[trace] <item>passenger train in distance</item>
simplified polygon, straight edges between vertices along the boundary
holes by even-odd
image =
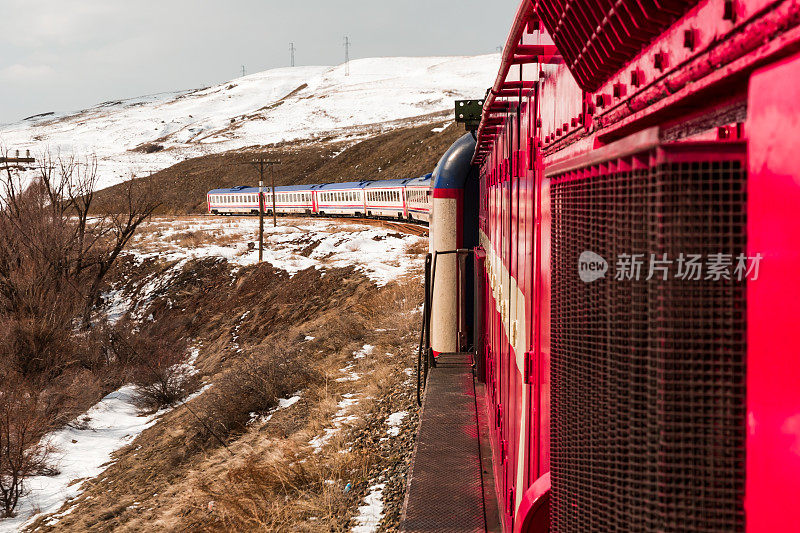
[[[353,182],[286,186],[276,187],[274,202],[272,188],[264,188],[264,212],[271,215],[274,207],[276,214],[288,215],[293,214],[305,215],[389,218],[427,223],[430,219],[432,201],[431,182],[432,173],[421,177],[389,180],[372,180]],[[210,190],[207,195],[208,213],[216,215],[239,215],[258,214],[258,188],[241,186],[231,188]]]

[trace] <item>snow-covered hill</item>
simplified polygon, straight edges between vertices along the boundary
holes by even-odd
[[[204,89],[154,95],[128,100],[107,102],[72,114],[43,116],[0,127],[0,144],[10,150],[29,150],[35,155],[43,151],[97,155],[100,163],[100,188],[113,185],[131,172],[139,174],[160,170],[187,158],[252,146],[299,140],[325,141],[358,137],[364,133],[364,126],[393,127],[389,123],[451,109],[454,99],[481,97],[492,82],[499,64],[499,54],[468,57],[379,58],[355,60],[350,63],[350,76],[345,76],[345,66],[281,68],[254,74]]]

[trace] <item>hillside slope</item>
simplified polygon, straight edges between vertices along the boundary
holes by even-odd
[[[185,160],[254,146],[277,145],[298,141],[315,144],[356,140],[398,128],[428,123],[431,115],[451,109],[454,99],[483,96],[496,71],[499,55],[494,54],[471,57],[379,58],[355,60],[350,63],[350,75],[345,75],[344,66],[282,68],[254,74],[204,89],[160,94],[122,101],[112,101],[72,114],[38,116],[0,128],[0,144],[11,150],[30,150],[35,156],[46,150],[63,153],[94,154],[99,158],[100,177],[99,189],[114,185],[132,173],[141,175],[159,171]]]
[[[440,122],[402,128],[352,143],[324,143],[296,145],[288,143],[256,150],[242,150],[193,158],[179,163],[145,178],[154,182],[153,189],[162,205],[156,212],[162,214],[189,214],[206,212],[206,193],[213,188],[258,184],[258,172],[249,163],[256,154],[268,154],[271,158],[280,159],[281,165],[272,170],[276,186],[310,183],[338,182],[367,179],[390,179],[424,175],[432,171],[441,156],[454,141],[465,132],[461,127],[440,118]],[[124,185],[115,185],[96,194],[98,211],[114,212],[120,209],[117,202],[124,201]],[[265,176],[267,187],[271,184],[272,174]]]

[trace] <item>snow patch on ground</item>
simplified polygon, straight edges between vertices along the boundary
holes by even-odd
[[[325,429],[322,435],[317,436],[309,441],[315,453],[319,453],[325,445],[329,442],[331,438],[339,432],[343,426],[359,419],[354,415],[346,415],[350,408],[360,403],[356,394],[350,393],[342,395],[343,399],[337,405],[338,409],[332,419],[333,427]]]
[[[351,530],[352,533],[372,533],[376,532],[383,517],[383,490],[386,484],[380,483],[370,487],[370,491],[365,498],[363,505],[359,506],[359,514],[354,518],[356,525]]]
[[[164,409],[152,414],[142,414],[136,404],[137,392],[135,385],[127,385],[106,396],[99,402],[64,428],[47,436],[44,440],[54,447],[56,452],[51,462],[59,474],[55,476],[37,476],[28,480],[25,487],[27,492],[20,500],[16,517],[9,519],[0,519],[0,533],[7,533],[20,530],[39,516],[55,512],[66,502],[80,495],[83,481],[96,477],[112,464],[112,454],[131,442],[145,430],[155,424],[158,418],[170,410]],[[200,351],[199,347],[191,347],[186,362],[177,366],[181,375],[189,376],[197,374],[195,366]],[[73,511],[75,507],[69,507],[64,511],[47,518],[46,525],[55,525],[62,518]],[[204,393],[212,384],[208,384],[182,401],[188,402]]]
[[[409,260],[408,247],[427,238],[401,234],[391,229],[333,220],[284,218],[278,226],[265,228],[264,260],[272,265],[293,275],[308,268],[324,269],[353,266],[381,287],[410,272],[419,262]],[[185,231],[174,227],[158,231],[156,244],[149,240],[155,238],[146,232],[148,225],[164,223],[158,219],[143,225],[144,232],[133,238],[132,253],[141,260],[156,257],[169,261],[181,261],[169,271],[178,273],[184,262],[194,258],[221,257],[236,265],[244,266],[258,263],[258,250],[248,248],[248,242],[257,242],[258,218],[197,217],[189,219],[192,231],[208,232],[210,243],[193,248],[185,248],[171,241],[170,237]],[[106,312],[119,314],[124,306],[111,297],[112,307]],[[155,285],[145,287],[145,295],[166,285],[169,277]],[[234,242],[228,246],[213,244],[215,238]]]
[[[153,425],[163,412],[142,416],[134,404],[136,394],[135,387],[129,385],[109,394],[72,424],[64,429],[49,435],[47,440],[58,449],[54,466],[61,472],[55,476],[38,476],[30,479],[27,483],[28,494],[22,499],[18,508],[18,517],[0,520],[0,533],[18,531],[37,516],[57,511],[64,503],[80,494],[82,483],[74,481],[93,478],[102,473],[110,464],[112,453],[128,444],[146,429]],[[57,520],[67,514],[68,510],[50,519]]]
[[[292,397],[287,399],[280,399],[278,408],[280,409],[284,409],[290,407],[299,401],[302,398],[298,395],[296,395]]]
[[[375,346],[369,344],[365,344],[359,351],[353,353],[355,359],[361,359],[371,354],[375,350]]]
[[[402,411],[391,414],[387,419],[385,423],[389,426],[388,434],[391,436],[395,436],[399,435],[400,431],[400,426],[402,422],[406,417],[409,413],[406,411]]]
[[[256,422],[266,423],[271,420],[276,412],[290,407],[297,403],[301,398],[301,393],[299,390],[295,395],[289,398],[282,398],[278,400],[278,406],[269,411],[266,416],[261,416],[257,413],[254,412],[250,413],[250,419],[247,425],[250,425]]]

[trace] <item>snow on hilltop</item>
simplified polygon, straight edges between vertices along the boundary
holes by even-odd
[[[40,116],[0,127],[0,144],[11,150],[29,150],[35,155],[46,149],[83,155],[96,154],[100,162],[101,188],[118,182],[132,171],[138,174],[160,170],[189,157],[284,141],[352,138],[358,135],[358,127],[380,125],[451,109],[454,99],[482,97],[494,79],[499,63],[499,54],[469,57],[374,58],[350,61],[350,76],[345,76],[344,66],[280,68],[250,75],[204,89],[161,94],[105,103],[72,114]],[[159,151],[147,154],[144,145],[157,145]]]

